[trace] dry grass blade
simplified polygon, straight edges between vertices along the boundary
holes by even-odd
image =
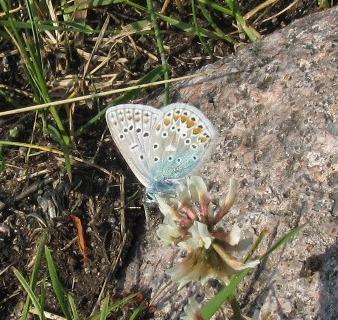
[[[28,112],[42,109],[47,108],[51,106],[59,106],[67,104],[74,102],[83,101],[103,97],[109,96],[114,94],[119,93],[136,90],[137,89],[147,88],[160,85],[167,83],[172,83],[194,78],[206,76],[209,75],[205,72],[201,72],[203,73],[199,73],[191,75],[174,78],[167,80],[163,80],[151,83],[136,85],[125,88],[109,90],[109,91],[97,93],[81,96],[74,98],[40,104],[28,107],[11,110],[0,112],[0,117],[5,116],[26,112]]]

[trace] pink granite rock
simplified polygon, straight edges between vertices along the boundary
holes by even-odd
[[[266,227],[271,231],[261,248],[260,253],[291,228],[306,223],[304,231],[290,244],[272,255],[270,259],[247,279],[240,291],[240,301],[243,306],[243,313],[255,319],[338,319],[338,247],[337,243],[338,201],[338,129],[337,62],[338,6],[329,10],[306,17],[254,44],[246,46],[235,54],[202,69],[211,75],[181,83],[173,88],[174,101],[188,102],[201,108],[219,130],[219,139],[211,158],[201,172],[211,188],[211,192],[219,197],[223,197],[227,190],[229,178],[233,175],[239,182],[238,199],[227,218],[229,226],[236,222],[250,234],[256,236]],[[199,298],[210,297],[216,292],[216,288],[191,285],[177,293],[174,286],[164,294],[158,291],[170,283],[164,272],[178,256],[174,249],[162,247],[155,235],[156,222],[148,221],[149,225],[137,259],[133,260],[126,272],[125,291],[135,287],[151,293],[152,302],[157,308],[155,319],[178,319],[189,297],[199,293]],[[225,307],[223,318],[231,312]]]

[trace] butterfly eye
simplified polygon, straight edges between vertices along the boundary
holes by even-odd
[[[173,157],[172,159],[172,156],[169,156],[168,159],[168,161],[172,161]]]
[[[158,157],[154,157],[154,161],[156,162],[160,159]]]
[[[175,131],[176,127],[174,126],[172,126],[171,129],[171,131]]]
[[[157,149],[158,148],[158,144],[154,144],[153,147],[153,149]]]
[[[148,132],[144,132],[143,137],[149,137],[149,133]]]
[[[168,134],[167,132],[163,132],[162,135],[163,138],[165,138],[169,135]]]
[[[130,125],[129,128],[130,132],[133,128],[133,125]]]
[[[195,122],[196,120],[196,118],[195,117],[191,117],[191,120]]]
[[[183,115],[187,116],[188,114],[189,113],[185,111],[184,113],[183,111]]]
[[[144,158],[144,156],[142,155],[140,155],[140,159],[143,160]]]
[[[179,158],[175,161],[178,163],[181,163],[181,158]]]
[[[191,140],[190,139],[186,139],[185,142],[185,144],[190,144]]]
[[[136,131],[138,133],[139,133],[143,130],[141,128],[137,128]]]
[[[176,114],[180,114],[180,110],[176,110],[175,112]]]
[[[129,129],[125,128],[122,130],[126,133],[128,130]]]
[[[197,160],[197,157],[195,156],[193,156],[193,160],[197,161],[195,160]]]
[[[196,149],[197,147],[197,145],[196,144],[192,144],[191,147],[192,149]]]
[[[121,140],[125,137],[124,136],[123,134],[119,134],[121,135],[119,136]]]

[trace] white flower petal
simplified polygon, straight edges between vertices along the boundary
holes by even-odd
[[[177,215],[177,211],[171,206],[170,206],[164,198],[159,196],[156,196],[156,200],[158,204],[160,212],[165,216],[169,215],[172,217],[178,216]]]
[[[230,232],[227,236],[227,240],[226,238],[227,243],[233,246],[237,245],[240,241],[241,235],[241,230],[237,224],[235,224]]]
[[[243,267],[245,267],[242,269],[251,268],[255,268],[260,262],[260,260],[253,260],[249,262],[247,262],[246,265],[245,263]]]
[[[159,238],[167,245],[175,244],[176,240],[180,238],[181,234],[179,231],[178,227],[170,215],[166,215],[164,218],[163,222],[158,228],[156,232]]]
[[[199,248],[203,248],[208,249],[210,246],[213,240],[210,234],[206,225],[198,221],[195,221],[193,225],[189,228],[189,232],[191,233],[191,237],[189,238],[185,241],[183,242],[186,242],[187,246],[195,249]]]
[[[197,221],[196,222],[199,234],[204,244],[204,248],[207,249],[209,248],[212,242],[212,239],[210,234],[206,225]]]
[[[191,198],[193,202],[197,202],[198,200],[200,203],[201,198],[204,197],[209,198],[209,196],[207,188],[203,180],[200,176],[192,176],[187,178],[187,183]]]

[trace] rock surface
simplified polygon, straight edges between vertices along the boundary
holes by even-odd
[[[337,242],[338,208],[338,131],[337,62],[338,6],[329,10],[306,17],[256,43],[239,50],[235,55],[203,68],[209,75],[179,84],[174,89],[174,101],[187,102],[201,108],[219,130],[219,136],[214,153],[202,172],[214,195],[222,198],[226,192],[229,179],[233,175],[240,183],[237,202],[227,217],[227,223],[231,225],[236,222],[247,232],[256,235],[266,227],[271,231],[261,249],[261,254],[276,239],[295,226],[307,224],[302,233],[290,244],[272,255],[266,264],[254,272],[240,291],[240,301],[243,305],[244,314],[255,319],[338,319],[338,246]],[[178,319],[189,296],[199,293],[201,298],[212,296],[215,291],[210,285],[202,288],[194,284],[177,293],[164,272],[177,257],[177,252],[160,244],[155,235],[156,222],[149,221],[148,230],[142,241],[142,245],[127,269],[124,290],[136,289],[151,291],[152,303],[159,311],[154,313],[158,319]],[[152,105],[159,105],[159,100]]]

